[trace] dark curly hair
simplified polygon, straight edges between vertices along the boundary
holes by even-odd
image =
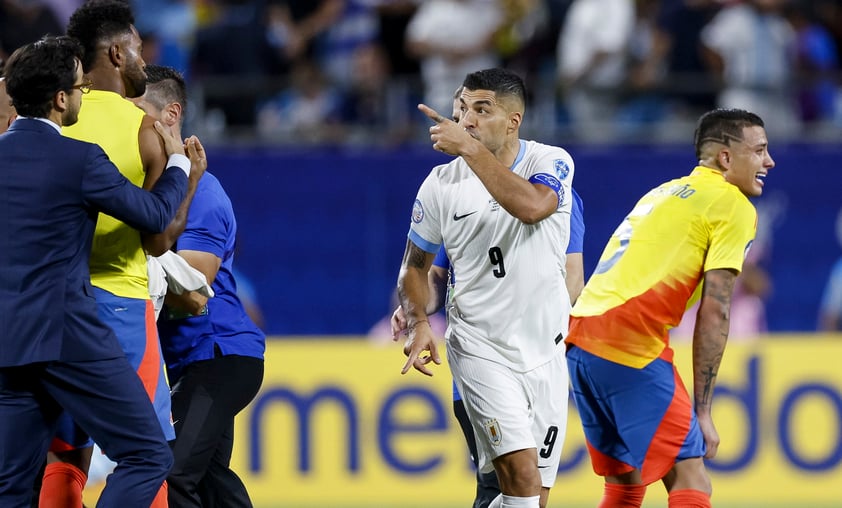
[[[89,0],[72,14],[67,29],[67,35],[77,39],[81,44],[84,50],[84,56],[82,60],[84,72],[90,72],[96,57],[96,48],[99,43],[124,34],[130,33],[134,22],[134,15],[128,2],[123,0]]]
[[[66,36],[46,36],[38,41],[23,46],[15,51],[6,63],[4,71],[7,91],[19,115],[29,117],[46,118],[52,109],[52,103],[55,96],[59,91],[65,91],[69,93],[75,84],[77,71],[77,61],[82,55],[82,49],[76,40]]]

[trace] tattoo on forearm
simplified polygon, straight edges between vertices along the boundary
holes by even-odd
[[[736,277],[730,272],[724,271],[715,271],[707,275],[705,279],[705,295],[712,298],[722,305],[724,309],[729,310]]]
[[[703,387],[701,397],[696,403],[708,406],[712,403],[713,393],[717,375],[717,370],[712,366],[708,365],[702,370],[703,382]],[[715,364],[719,365],[719,359]],[[721,359],[721,354],[718,358]]]
[[[730,306],[736,274],[734,271],[724,270],[713,270],[705,274],[703,300],[694,341],[695,389],[696,404],[709,409],[711,405],[719,367],[722,359],[726,342],[728,338]]]
[[[406,251],[405,256],[405,265],[409,267],[416,268],[423,268],[425,264],[426,253],[422,250],[413,244],[409,244]]]

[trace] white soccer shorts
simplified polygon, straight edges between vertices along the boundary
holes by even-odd
[[[568,404],[568,371],[563,349],[550,361],[528,372],[520,373],[498,363],[472,356],[465,355],[447,348],[448,362],[476,436],[480,470],[484,473],[493,471],[493,459],[510,452],[531,448],[537,449],[539,469],[544,487],[551,488],[555,481],[566,431]]]

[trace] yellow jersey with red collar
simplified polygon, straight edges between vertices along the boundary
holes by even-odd
[[[145,113],[133,103],[114,92],[97,90],[91,90],[89,94],[84,95],[77,123],[61,129],[65,136],[99,145],[126,178],[139,187],[143,185],[145,173],[140,153],[138,133]],[[129,298],[149,299],[146,256],[142,247],[140,233],[124,223],[110,216],[99,213],[90,258],[91,284],[117,296]]]
[[[668,330],[679,323],[686,308],[698,298],[704,272],[715,269],[732,269],[739,272],[756,233],[757,215],[754,206],[737,187],[727,182],[720,171],[698,165],[689,176],[667,182],[647,193],[635,206],[612,235],[595,270],[571,312],[570,332],[566,342],[605,359],[634,368],[642,368],[656,358],[672,359]]]

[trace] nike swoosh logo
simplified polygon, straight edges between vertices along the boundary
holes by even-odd
[[[478,212],[476,211],[475,211],[462,215],[457,215],[455,212],[453,218],[454,221],[458,221],[463,219],[467,217],[476,213]]]

